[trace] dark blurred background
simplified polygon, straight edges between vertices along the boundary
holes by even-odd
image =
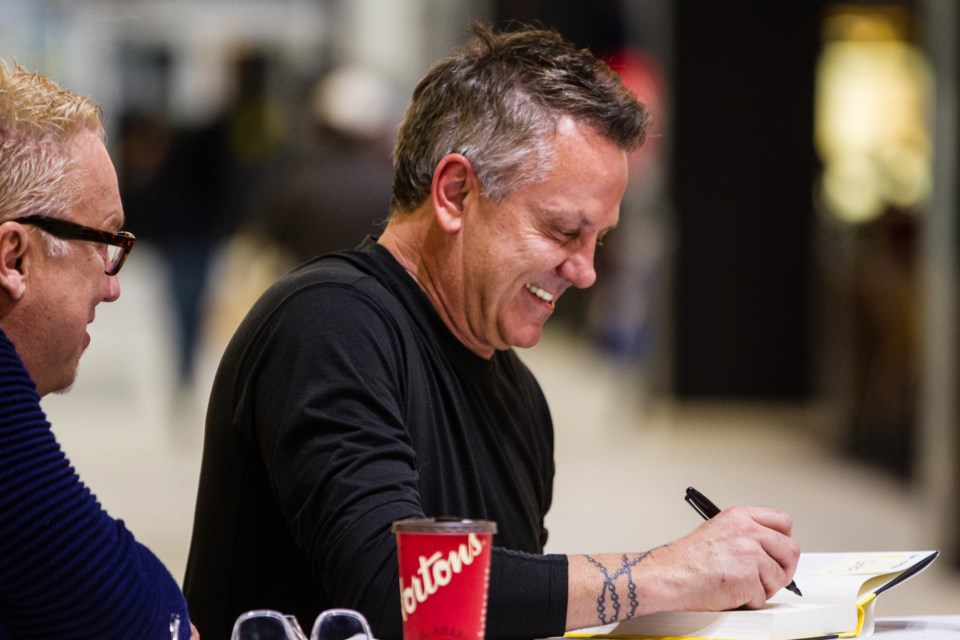
[[[931,528],[952,564],[960,557],[958,458],[958,367],[957,94],[960,11],[953,0],[900,1],[642,0],[551,1],[547,0],[246,0],[238,2],[211,0],[0,0],[0,57],[46,73],[103,103],[130,228],[162,267],[168,281],[170,319],[176,340],[171,393],[190,393],[197,383],[202,345],[221,347],[251,301],[274,276],[315,254],[352,245],[379,228],[388,214],[391,138],[412,86],[429,65],[464,39],[473,18],[507,29],[529,21],[552,27],[608,60],[655,113],[654,135],[634,158],[620,226],[600,254],[597,286],[566,296],[556,321],[634,377],[637,396],[683,402],[714,400],[818,407],[816,436],[827,446],[911,487],[932,506]]]

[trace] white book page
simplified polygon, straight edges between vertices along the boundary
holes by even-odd
[[[874,575],[898,572],[908,568],[933,552],[928,550],[917,552],[863,552],[841,553],[802,553],[800,559],[797,570],[797,575]]]
[[[804,595],[802,598],[784,589],[773,596],[771,602],[791,604],[801,602],[842,603],[857,603],[864,592],[872,591],[932,553],[928,551],[916,552],[865,552],[843,553],[802,553],[794,579],[798,587]]]

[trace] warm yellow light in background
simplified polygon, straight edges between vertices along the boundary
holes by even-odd
[[[931,74],[923,54],[906,39],[905,30],[896,12],[864,9],[845,9],[841,7],[828,16],[824,24],[824,44],[817,69],[815,117],[815,144],[824,166],[820,194],[827,212],[847,222],[860,223],[876,219],[888,207],[915,212],[927,201],[931,186],[931,147],[927,129],[926,115],[931,93]]]

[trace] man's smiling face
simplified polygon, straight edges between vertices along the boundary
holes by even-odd
[[[625,152],[587,127],[565,117],[558,125],[552,167],[544,181],[522,187],[499,203],[481,197],[472,215],[466,217],[462,234],[464,263],[462,267],[467,346],[476,352],[514,347],[532,347],[539,341],[544,323],[550,317],[561,294],[571,285],[580,288],[590,287],[597,277],[594,268],[595,250],[603,235],[618,223],[620,203],[627,183],[627,158]]]

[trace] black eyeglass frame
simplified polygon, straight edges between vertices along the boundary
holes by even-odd
[[[112,276],[117,274],[125,262],[130,251],[134,245],[136,238],[132,233],[125,231],[111,232],[90,227],[64,220],[40,215],[31,215],[13,219],[13,222],[32,225],[58,238],[66,240],[82,240],[119,247],[122,253],[111,263],[109,268],[105,269],[106,274]]]

